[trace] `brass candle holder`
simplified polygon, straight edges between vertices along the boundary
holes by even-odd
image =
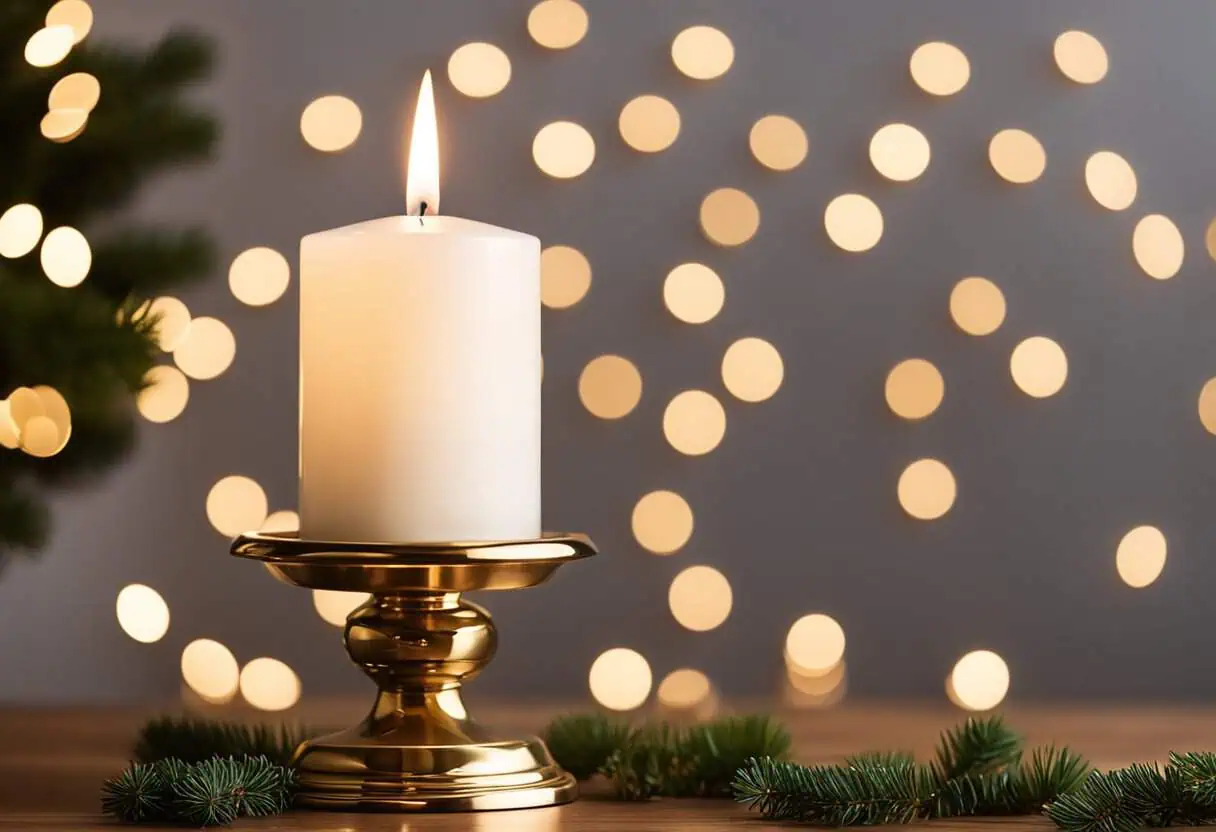
[[[539,737],[503,737],[471,720],[461,699],[461,685],[481,671],[495,654],[498,633],[487,610],[460,597],[465,591],[521,589],[543,583],[564,563],[594,555],[597,549],[585,535],[548,533],[537,540],[446,544],[373,544],[305,540],[292,533],[247,533],[234,540],[231,554],[263,563],[278,580],[312,589],[370,592],[372,597],[348,616],[343,639],[350,657],[376,684],[379,690],[372,710],[359,726],[303,743],[293,756],[299,779],[298,804],[310,808],[378,811],[458,811],[539,807],[569,802],[578,795],[575,780],[555,763]]]

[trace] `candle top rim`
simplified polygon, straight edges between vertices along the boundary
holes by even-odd
[[[520,239],[538,239],[526,233],[478,221],[445,214],[441,215],[429,215],[424,217],[401,215],[376,218],[308,234],[302,240],[331,239],[335,236],[355,237],[367,234],[383,235],[396,234],[421,237],[458,235],[479,238]]]

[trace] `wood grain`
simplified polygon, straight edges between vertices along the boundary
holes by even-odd
[[[121,769],[137,727],[154,709],[0,709],[0,830],[29,830],[33,832],[113,832],[115,826],[96,813],[100,781]],[[454,832],[468,829],[489,832],[606,832],[610,830],[772,830],[791,827],[766,823],[725,801],[666,800],[630,805],[606,799],[593,792],[575,804],[551,809],[452,815],[380,815],[296,812],[279,818],[241,821],[234,830],[325,832]],[[1067,743],[1102,767],[1122,766],[1135,760],[1163,760],[1170,750],[1216,749],[1216,709],[1115,706],[1012,708],[1006,716],[1032,743]],[[831,710],[780,712],[795,738],[796,757],[803,762],[828,762],[866,749],[909,749],[921,757],[930,755],[940,730],[960,720],[958,711],[914,704],[857,704]],[[535,732],[554,714],[571,711],[568,706],[480,707],[477,712],[486,721],[512,731]],[[926,827],[940,832],[1046,830],[1052,826],[1039,818],[934,822]],[[351,723],[364,705],[359,700],[312,703],[292,716],[313,725]],[[736,712],[769,710],[772,706],[754,702]]]

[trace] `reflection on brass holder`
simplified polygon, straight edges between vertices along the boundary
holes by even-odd
[[[300,587],[373,593],[371,598],[348,616],[343,638],[349,655],[379,687],[376,703],[359,726],[303,743],[293,758],[299,777],[298,805],[314,808],[378,811],[448,811],[539,807],[569,802],[578,795],[574,778],[557,766],[540,739],[502,737],[471,720],[461,699],[460,686],[483,669],[493,657],[497,642],[496,628],[487,610],[460,597],[465,591],[519,589],[543,583],[562,564],[596,554],[592,541],[581,535],[547,534],[538,540],[414,545],[305,541],[293,533],[248,533],[235,539],[231,554],[261,562],[277,579]]]

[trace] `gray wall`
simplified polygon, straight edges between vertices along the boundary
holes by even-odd
[[[1197,390],[1215,371],[1216,275],[1202,241],[1216,204],[1212,183],[1216,7],[1205,0],[1041,0],[1001,3],[966,0],[588,0],[590,36],[569,53],[547,53],[528,39],[520,0],[158,0],[96,0],[96,38],[149,39],[179,24],[205,29],[223,46],[223,69],[202,95],[221,113],[227,133],[219,163],[151,186],[138,211],[208,224],[228,257],[259,243],[293,254],[303,233],[402,210],[398,160],[401,126],[419,76],[466,40],[492,40],[511,54],[515,76],[502,95],[479,102],[455,94],[441,71],[437,93],[446,135],[443,209],[580,247],[596,272],[590,295],[572,310],[545,313],[545,514],[550,527],[591,532],[604,555],[569,569],[546,588],[486,598],[504,633],[499,657],[478,688],[509,695],[581,694],[592,658],[618,643],[642,650],[657,676],[684,664],[705,669],[729,695],[774,691],[786,627],[805,611],[832,613],[848,632],[851,696],[941,696],[943,676],[965,650],[989,646],[1010,663],[1013,699],[1081,697],[1203,698],[1216,693],[1216,666],[1210,658],[1216,444],[1195,417]],[[216,382],[194,384],[187,413],[168,426],[145,425],[139,453],[99,488],[60,500],[55,543],[38,562],[10,569],[0,585],[0,699],[33,700],[146,698],[176,693],[180,648],[202,635],[233,645],[239,659],[275,655],[298,669],[308,694],[356,689],[363,684],[307,596],[232,558],[203,513],[206,491],[223,474],[244,472],[264,484],[275,508],[295,504],[295,290],[269,309],[242,307],[220,275],[184,296],[193,310],[229,321],[239,339],[236,364]],[[722,394],[730,420],[724,444],[703,459],[679,456],[664,443],[659,422],[667,399],[689,386]],[[705,635],[682,631],[666,609],[669,579],[692,562],[719,566],[734,584],[735,608],[727,624]],[[747,406],[726,396],[717,373],[723,348],[743,334],[769,338],[786,357],[786,383],[772,401]],[[606,351],[634,358],[647,385],[639,409],[616,424],[591,418],[576,398],[580,367]],[[633,502],[659,486],[683,492],[698,515],[692,544],[669,559],[642,553],[628,529]],[[677,324],[660,304],[662,276],[682,260],[704,260],[725,276],[725,311],[702,328]],[[895,419],[882,402],[882,380],[893,363],[910,356],[930,357],[944,372],[948,393],[940,411],[921,425]],[[365,131],[352,151],[327,158],[304,146],[296,129],[301,106],[322,92],[344,92],[363,106]],[[589,126],[600,150],[590,173],[569,183],[543,177],[529,158],[532,135],[541,124],[566,116]],[[621,104],[647,90],[667,96],[681,109],[685,128],[672,150],[647,158],[625,147],[614,129]],[[695,224],[700,198],[728,183],[750,191],[764,212],[759,236],[739,251],[710,247]],[[907,519],[893,497],[898,472],[922,455],[946,459],[960,483],[955,509],[933,524]],[[736,65],[722,80],[698,85],[675,73],[667,54],[672,35],[695,22],[721,26],[736,42]],[[857,189],[883,207],[887,233],[873,252],[846,256],[824,238],[821,211],[832,195]],[[865,159],[870,134],[887,121],[911,122],[931,139],[934,161],[917,182],[884,182]],[[1026,335],[1052,335],[1071,359],[1067,387],[1042,402],[1018,392],[1008,377],[1008,352]],[[773,110],[797,116],[812,137],[809,162],[786,176],[763,171],[746,151],[750,123]],[[1010,302],[1006,324],[988,339],[961,335],[945,316],[949,287],[968,273],[995,278]],[[1176,220],[1189,246],[1183,271],[1172,281],[1152,282],[1135,267],[1129,241],[1137,218],[1159,210]],[[972,60],[972,81],[960,95],[935,101],[912,86],[905,65],[915,45],[940,38],[960,45]],[[1114,549],[1123,532],[1143,522],[1161,526],[1171,547],[1164,575],[1142,592],[1125,588],[1114,571]],[[1045,177],[1020,189],[998,180],[985,160],[989,136],[1008,125],[1030,129],[1049,153]],[[155,586],[172,606],[172,629],[159,644],[137,645],[119,630],[112,611],[117,590],[134,580]],[[1104,146],[1124,154],[1139,173],[1140,195],[1131,210],[1114,214],[1095,205],[1081,183],[1085,158]],[[1111,54],[1111,74],[1092,88],[1065,82],[1050,60],[1053,37],[1069,27],[1094,32]]]

